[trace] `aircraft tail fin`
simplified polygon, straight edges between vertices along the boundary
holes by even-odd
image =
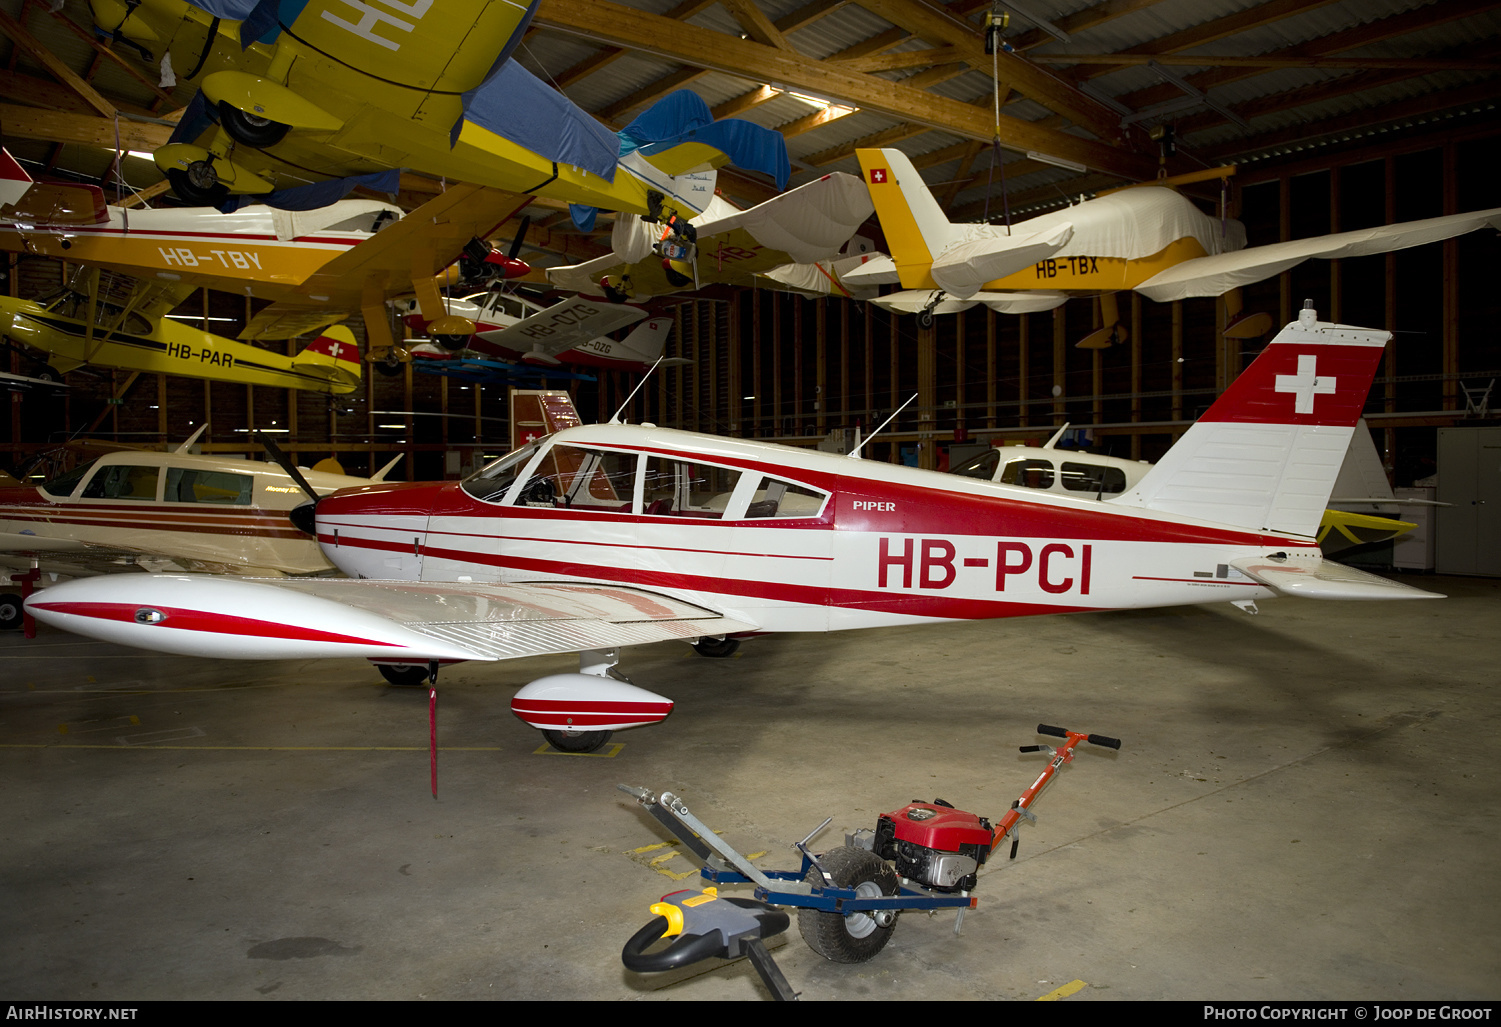
[[[14,205],[32,186],[33,180],[7,150],[0,149],[0,206]]]
[[[615,344],[613,355],[620,359],[637,360],[644,364],[650,364],[658,359],[662,354],[673,324],[673,319],[668,317],[655,317],[645,321],[632,330],[624,339]]]
[[[959,236],[907,156],[896,149],[857,149],[857,155],[883,232],[903,285],[906,289],[935,288],[929,270],[931,265]]]
[[[1319,322],[1315,311],[1306,307],[1266,348],[1131,491],[1112,502],[1136,506],[1313,541],[1390,335],[1387,331]]]
[[[321,375],[339,386],[348,386],[337,391],[352,391],[361,382],[362,370],[361,359],[358,346],[350,329],[342,325],[335,325],[327,328],[315,339],[293,357],[292,364],[296,371]]]

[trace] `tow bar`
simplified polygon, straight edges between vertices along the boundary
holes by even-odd
[[[799,931],[812,950],[835,962],[858,963],[872,959],[887,944],[901,911],[955,909],[955,934],[959,933],[965,911],[978,905],[972,894],[979,868],[1009,835],[1013,839],[1009,858],[1016,858],[1021,820],[1037,820],[1029,808],[1081,742],[1118,750],[1119,739],[1039,724],[1037,733],[1067,739],[1060,748],[1039,744],[1019,747],[1022,753],[1046,751],[1053,757],[1038,777],[996,824],[937,799],[932,803],[917,801],[878,818],[877,827],[847,834],[845,846],[815,855],[807,844],[833,821],[831,816],[794,846],[803,856],[797,871],[763,871],[720,839],[675,795],[622,784],[619,789],[631,795],[704,863],[699,875],[714,887],[670,893],[650,907],[655,916],[626,943],[621,956],[626,968],[641,974],[676,969],[710,958],[749,958],[777,1000],[797,998],[763,943],[790,928],[790,917],[779,906],[796,908]],[[720,895],[719,885],[753,883],[753,898]],[[664,947],[647,952],[662,939],[673,939]]]

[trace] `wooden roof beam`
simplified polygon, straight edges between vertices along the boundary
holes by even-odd
[[[771,82],[798,87],[845,104],[917,122],[973,140],[989,142],[996,131],[992,111],[873,76],[857,75],[756,42],[667,19],[605,0],[542,0],[535,19],[539,25],[653,53],[675,62],[760,82]],[[1155,171],[1155,162],[1123,148],[1036,126],[1019,118],[1002,117],[1002,144],[1015,150],[1035,150],[1131,178],[1144,178]]]
[[[117,112],[115,106],[95,90],[92,86],[54,55],[24,28],[21,24],[9,15],[0,10],[0,31],[11,38],[18,48],[32,55],[53,77],[66,86],[88,105],[104,117],[113,118]]]

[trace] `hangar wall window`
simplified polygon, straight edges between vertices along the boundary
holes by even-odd
[[[100,468],[84,488],[81,498],[105,499],[156,500],[159,471],[158,467],[115,465]]]
[[[249,475],[168,467],[166,474],[166,482],[163,499],[172,502],[229,505],[250,505],[252,496],[254,479]]]

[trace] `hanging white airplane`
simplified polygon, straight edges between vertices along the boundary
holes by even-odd
[[[444,359],[468,352],[484,357],[521,360],[551,366],[563,364],[621,370],[640,371],[650,367],[662,354],[673,323],[672,317],[653,317],[642,307],[574,297],[545,307],[513,292],[497,289],[492,292],[446,302],[447,315],[472,321],[476,330],[456,349],[448,345],[419,344],[407,348],[411,356]],[[405,314],[406,325],[416,334],[429,333],[431,324],[419,311]],[[622,340],[613,340],[604,334],[643,321]],[[389,369],[390,361],[376,364],[381,370]]]
[[[0,566],[18,570],[41,567],[50,577],[83,577],[120,571],[203,571],[257,576],[327,574],[336,570],[312,539],[288,522],[289,513],[308,498],[301,487],[277,464],[188,452],[201,432],[170,453],[128,449],[108,453],[42,485],[0,488]],[[311,469],[302,473],[319,494],[379,482],[395,461],[371,479]],[[20,594],[0,593],[0,629],[20,626]]]
[[[1237,221],[1210,218],[1174,189],[1144,183],[1021,222],[1010,231],[1000,226],[950,223],[906,154],[894,149],[859,149],[857,155],[891,254],[891,263],[875,262],[850,277],[875,283],[897,277],[905,290],[875,301],[890,309],[924,315],[951,312],[982,303],[1006,314],[1054,309],[1075,295],[1109,295],[1118,290],[1134,290],[1158,302],[1222,295],[1280,273],[1312,257],[1334,259],[1389,252],[1453,237],[1488,226],[1501,229],[1501,207],[1486,210],[1247,248],[1244,227]],[[1106,311],[1107,333],[1115,319]]]
[[[172,653],[237,658],[374,657],[420,665],[578,651],[581,671],[536,680],[517,693],[511,709],[560,747],[593,750],[615,729],[657,722],[669,715],[672,701],[608,676],[621,647],[678,638],[722,655],[742,633],[833,630],[1226,601],[1245,607],[1278,594],[1333,599],[1430,598],[1436,594],[1325,561],[1314,541],[1320,519],[1389,333],[1322,322],[1305,308],[1130,493],[1106,503],[773,444],[618,423],[567,429],[520,448],[460,482],[363,487],[311,503],[318,541],[351,580],[251,580],[192,575],[134,575],[66,582],[28,600],[29,612],[53,626],[104,640]]]

